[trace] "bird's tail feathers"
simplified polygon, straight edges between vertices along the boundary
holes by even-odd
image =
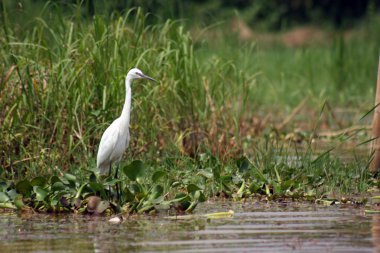
[[[99,174],[102,175],[107,175],[108,172],[109,174],[109,165],[105,164],[100,164],[102,165],[97,166],[99,171]]]

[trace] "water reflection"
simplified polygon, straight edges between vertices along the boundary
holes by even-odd
[[[100,252],[130,251],[147,252],[165,252],[169,251],[182,252],[302,252],[380,252],[380,216],[365,217],[360,209],[332,207],[320,207],[308,204],[292,204],[288,206],[272,204],[242,203],[209,203],[198,209],[198,213],[218,211],[234,210],[236,215],[232,218],[211,220],[201,218],[186,220],[171,220],[165,219],[165,215],[154,217],[131,217],[122,223],[118,224],[110,224],[105,217],[70,215],[30,215],[0,214],[0,247],[2,252],[50,252],[67,251]]]
[[[374,246],[373,252],[378,253],[380,253],[380,215],[373,215],[372,218],[372,225],[371,230],[373,246]]]

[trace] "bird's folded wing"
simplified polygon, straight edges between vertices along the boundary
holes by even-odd
[[[98,168],[103,167],[101,166],[105,164],[108,168],[110,161],[110,159],[111,155],[114,150],[117,143],[118,133],[117,127],[117,123],[115,120],[106,130],[103,135],[101,139],[97,156],[97,166]]]

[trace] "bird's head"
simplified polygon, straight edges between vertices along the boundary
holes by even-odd
[[[130,80],[137,79],[147,79],[155,82],[159,82],[154,79],[144,74],[141,70],[137,68],[134,68],[132,69],[128,72],[127,77],[129,77]]]

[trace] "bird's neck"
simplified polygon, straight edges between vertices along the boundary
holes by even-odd
[[[125,132],[126,131],[128,130],[129,126],[130,119],[131,103],[131,98],[132,94],[131,87],[131,81],[127,75],[125,82],[125,86],[126,92],[125,102],[123,108],[122,113],[120,117],[121,121],[121,131]]]

